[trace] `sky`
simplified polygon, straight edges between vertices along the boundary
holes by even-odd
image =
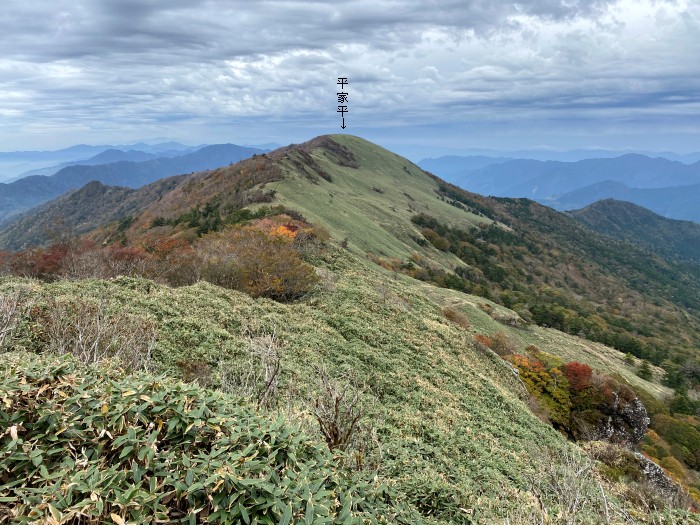
[[[510,2],[498,0],[381,0],[336,2],[315,0],[4,0],[0,16],[0,151],[54,149],[80,143],[115,144],[160,138],[192,144],[228,142],[242,144],[302,142],[320,134],[345,132],[364,137],[413,159],[477,147],[504,150],[531,148],[557,149],[598,148],[687,152],[700,150],[700,0],[549,0]],[[348,77],[348,110],[343,131],[337,107],[337,77]]]

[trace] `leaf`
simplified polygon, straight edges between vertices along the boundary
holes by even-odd
[[[311,494],[307,502],[305,516],[305,523],[306,525],[310,525],[313,523],[314,515],[314,506],[313,504]]]
[[[125,519],[116,514],[112,513],[111,512],[110,516],[114,522],[118,525],[125,525],[126,522]]]
[[[241,504],[239,504],[239,506],[241,513],[242,517],[246,524],[250,524],[250,517],[246,508]]]
[[[203,489],[203,484],[199,482],[197,482],[188,487],[187,492],[188,494],[192,494],[195,492]]]
[[[279,525],[287,525],[291,522],[292,516],[292,510],[291,503],[289,503],[286,507],[284,512],[281,518],[280,519]]]

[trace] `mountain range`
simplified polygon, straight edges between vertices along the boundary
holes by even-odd
[[[123,150],[111,148],[101,152],[94,156],[84,160],[73,160],[54,165],[30,170],[4,181],[6,183],[10,183],[25,177],[35,175],[45,175],[49,176],[54,174],[63,168],[75,165],[88,165],[92,166],[113,163],[122,161],[139,162],[165,157],[171,157],[180,156],[191,151],[195,151],[200,148],[190,148],[179,150],[171,150],[154,153],[151,153],[138,150]]]
[[[165,142],[149,143],[139,142],[122,145],[91,145],[81,144],[58,150],[42,151],[27,150],[23,151],[0,152],[0,182],[10,182],[28,174],[38,174],[30,172],[37,170],[44,170],[48,168],[48,172],[39,174],[52,174],[51,169],[55,168],[54,172],[67,165],[83,162],[107,150],[136,151],[153,154],[159,156],[165,153],[178,151],[182,154],[198,149],[203,146],[190,146],[172,141]]]
[[[629,154],[614,158],[589,159],[572,162],[526,160],[521,159],[505,160],[501,159],[467,158],[463,160],[448,158],[421,161],[426,170],[432,165],[435,172],[460,187],[482,194],[507,197],[527,197],[560,210],[580,208],[602,199],[611,198],[633,202],[666,217],[700,222],[700,209],[696,205],[700,196],[700,162],[687,164],[662,158],[653,158],[636,154]]]
[[[635,154],[655,158],[661,157],[671,161],[676,161],[686,164],[690,164],[700,161],[700,152],[680,153],[667,151],[625,150],[611,150],[600,148],[566,150],[540,149],[500,150],[484,148],[460,148],[458,153],[452,153],[433,158],[425,158],[417,164],[422,165],[428,162],[442,163],[442,159],[456,159],[474,157],[485,157],[495,159],[517,159],[545,161],[575,162],[595,158],[614,158],[629,154]]]
[[[264,151],[253,148],[247,148],[231,144],[204,146],[193,152],[171,157],[159,157],[138,162],[125,160],[107,163],[101,161],[117,158],[123,155],[114,151],[101,152],[97,161],[101,164],[72,165],[62,168],[52,176],[34,175],[25,177],[10,183],[0,184],[0,221],[59,196],[72,189],[76,189],[92,181],[99,181],[107,184],[136,188],[167,176],[209,169],[236,162]],[[133,156],[133,153],[125,153],[124,156]]]

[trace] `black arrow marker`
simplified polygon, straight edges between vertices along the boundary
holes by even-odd
[[[344,116],[342,119],[342,123],[341,128],[344,129],[346,128],[344,121]]]

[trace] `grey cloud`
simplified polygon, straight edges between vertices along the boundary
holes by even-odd
[[[182,57],[200,61],[213,60],[230,56],[252,56],[290,49],[322,49],[342,43],[358,43],[372,48],[387,49],[417,40],[425,27],[439,27],[451,31],[472,31],[478,33],[495,30],[506,25],[508,17],[520,14],[556,18],[588,14],[606,4],[602,1],[534,1],[517,3],[487,0],[457,1],[369,1],[334,3],[263,0],[258,2],[213,0],[194,3],[187,0],[73,0],[27,0],[21,6],[7,10],[0,17],[0,47],[6,51],[5,56],[37,61],[73,59],[83,56],[105,57],[123,54],[148,58],[150,54]]]
[[[162,135],[176,128],[195,135],[242,124],[262,131],[265,123],[287,122],[289,131],[324,129],[336,121],[332,112],[335,75],[350,76],[351,122],[390,128],[442,123],[447,127],[468,121],[471,125],[520,120],[600,119],[630,115],[664,118],[685,111],[697,115],[700,67],[687,57],[700,54],[699,0],[690,0],[685,10],[670,0],[640,0],[644,30],[633,29],[623,2],[600,0],[536,0],[513,2],[498,0],[362,0],[346,2],[280,0],[240,1],[208,0],[11,0],[11,7],[0,12],[0,123],[0,141],[11,139],[24,128],[32,138],[58,130],[85,130]],[[207,134],[196,142],[217,140]]]

